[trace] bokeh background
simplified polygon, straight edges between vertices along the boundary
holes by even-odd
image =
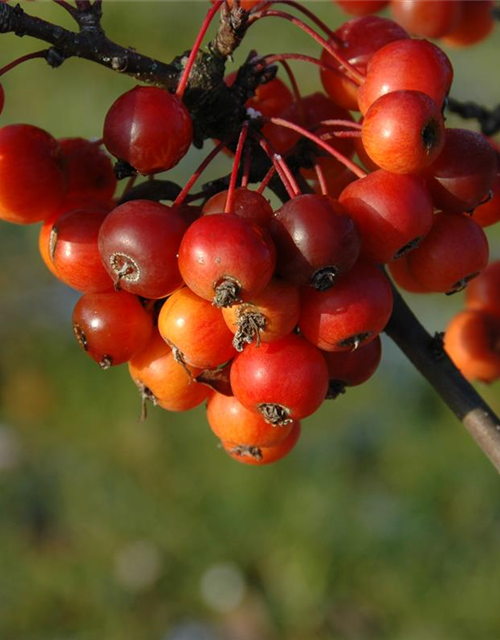
[[[24,228],[2,223],[0,230],[0,639],[7,640],[491,640],[500,636],[500,484],[497,474],[456,420],[388,340],[384,340],[384,358],[378,374],[367,385],[352,390],[304,422],[302,439],[290,457],[268,468],[245,467],[224,456],[208,427],[203,408],[181,415],[151,409],[146,423],[139,423],[140,400],[125,366],[103,372],[82,353],[72,335],[70,315],[78,295],[53,279],[42,264],[37,247],[38,225]],[[83,61],[69,60],[57,71],[34,59],[3,77],[7,103],[0,123],[28,122],[48,129],[54,136],[100,137],[106,109],[133,81]],[[110,37],[166,61],[191,46],[207,7],[207,2],[105,2],[103,23]],[[448,51],[457,72],[453,95],[492,106],[500,101],[498,70],[500,31],[486,42],[467,50]],[[297,50],[317,55],[317,47],[292,26],[273,19],[253,27],[233,64],[242,63],[250,46],[262,53]],[[442,330],[463,302],[460,296],[407,297],[430,331]],[[41,46],[30,39],[1,35],[0,65]],[[72,28],[64,10],[50,2],[26,3],[25,10]],[[174,180],[184,181],[206,152],[192,152],[171,173]],[[319,89],[317,70],[295,65],[304,94]],[[309,2],[332,27],[345,19],[330,2]],[[500,412],[499,385],[480,389],[494,408]],[[499,233],[491,230],[492,256],[500,258]],[[209,171],[207,179],[229,170],[226,158]]]

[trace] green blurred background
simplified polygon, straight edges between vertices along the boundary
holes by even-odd
[[[0,235],[0,640],[490,640],[500,637],[500,484],[494,469],[432,391],[386,339],[381,369],[372,381],[325,406],[304,424],[302,439],[288,458],[268,468],[245,467],[224,456],[206,423],[203,407],[182,416],[151,409],[147,423],[139,423],[140,400],[125,367],[102,372],[82,353],[72,336],[70,317],[77,295],[54,280],[44,267],[37,250],[38,225],[24,228],[2,223]],[[100,136],[106,109],[133,82],[84,61],[69,60],[57,71],[34,59],[5,76],[6,104],[1,123],[27,122],[46,128],[55,136]],[[105,2],[103,23],[110,37],[166,61],[190,47],[207,8],[207,2]],[[498,74],[500,34],[498,30],[487,42],[466,51],[448,51],[457,71],[453,96],[493,106],[500,101]],[[264,53],[295,50],[317,55],[317,47],[292,26],[273,19],[253,27],[234,64],[242,63],[250,46]],[[462,304],[461,297],[408,297],[430,331],[441,330]],[[1,65],[40,46],[37,42],[2,34]],[[24,9],[72,28],[64,9],[47,2],[27,3]],[[193,152],[170,173],[181,182],[199,162],[203,152]],[[344,19],[329,2],[309,2],[331,26]],[[316,70],[296,67],[304,94],[319,88]],[[500,408],[499,386],[480,389],[498,412]],[[207,173],[207,179],[229,170],[224,158]],[[490,232],[493,257],[500,258],[499,232]]]

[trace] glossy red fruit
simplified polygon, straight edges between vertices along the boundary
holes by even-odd
[[[293,428],[286,439],[272,447],[251,447],[240,445],[236,445],[222,441],[221,444],[228,455],[242,464],[254,465],[259,466],[275,462],[285,457],[295,446],[301,434],[300,422],[295,422]]]
[[[233,344],[237,351],[242,351],[246,344],[277,341],[293,331],[298,322],[300,311],[300,296],[297,287],[285,280],[273,278],[264,290],[257,294],[247,297],[240,303],[221,309],[224,319],[228,327],[235,335]]]
[[[493,29],[494,25],[494,19],[492,13],[495,3],[491,0],[461,0],[461,14],[458,23],[452,31],[444,36],[443,41],[447,45],[463,47],[475,44],[485,39]]]
[[[142,350],[149,340],[153,329],[153,324],[151,316],[143,307],[138,298],[129,292],[113,292],[86,293],[78,300],[73,312],[73,329],[75,336],[83,350],[104,369],[126,362],[136,353]]]
[[[60,149],[57,142],[49,133],[35,126],[22,124],[6,125],[0,129],[0,219],[17,224],[28,224],[40,221],[54,212],[63,200],[66,188],[65,176],[62,167]]]
[[[158,329],[162,337],[178,354],[185,363],[203,369],[212,369],[232,359],[236,353],[232,345],[233,334],[229,330],[224,321],[221,311],[205,300],[196,295],[189,288],[184,287],[170,296],[163,305],[158,318]]]
[[[272,447],[285,440],[295,426],[295,421],[283,426],[274,426],[265,421],[262,416],[246,408],[233,396],[228,396],[217,393],[213,393],[210,397],[207,404],[207,420],[214,434],[227,444],[240,445],[246,447]]]
[[[448,325],[445,335],[444,344],[446,351],[457,367],[467,379],[490,383],[494,381],[500,377],[500,319],[478,310],[466,310],[456,315]]]
[[[451,293],[462,290],[472,278],[476,277],[487,266],[489,255],[488,241],[484,232],[469,216],[445,212],[435,213],[433,227],[419,247],[408,255],[408,265],[413,276],[429,291]]]
[[[391,0],[390,7],[395,20],[411,33],[417,36],[427,38],[439,38],[449,33],[457,27],[462,13],[462,0]]]
[[[207,398],[210,392],[208,387],[196,382],[195,378],[201,371],[200,369],[180,364],[175,358],[171,349],[162,338],[158,331],[154,330],[150,339],[144,349],[134,355],[129,361],[129,371],[132,378],[142,395],[144,403],[147,400],[169,411],[186,411],[199,405]]]
[[[350,14],[358,16],[363,16],[377,12],[382,10],[389,4],[389,0],[334,0],[335,3],[345,11]]]
[[[109,214],[100,229],[98,242],[102,260],[107,271],[117,287],[146,298],[155,299],[166,297],[184,285],[179,271],[177,257],[181,241],[187,228],[187,224],[178,212],[172,208],[150,200],[133,200],[120,205]]]
[[[375,338],[385,327],[392,313],[393,299],[390,283],[384,273],[371,263],[359,261],[351,271],[339,278],[334,287],[326,291],[316,291],[312,288],[304,289],[302,297],[302,305],[299,325],[302,333],[307,340],[324,351],[350,351]]]
[[[55,270],[55,274],[62,282],[75,289],[82,292],[99,292],[113,289],[113,283],[102,262],[98,247],[98,237],[100,228],[108,213],[97,207],[86,207],[67,212],[58,217],[50,226],[50,232],[46,238],[48,245],[48,253]]]
[[[61,150],[67,182],[67,194],[71,196],[83,196],[108,201],[114,194],[117,183],[111,160],[107,154],[101,149],[98,143],[82,138],[64,138],[58,140]]]
[[[185,106],[177,96],[157,87],[138,86],[120,96],[110,108],[105,118],[103,135],[105,145],[110,153],[133,166],[140,173],[146,175],[168,170],[177,164],[189,149],[192,141],[192,120]]]
[[[328,383],[328,370],[321,352],[302,337],[295,334],[291,334],[281,340],[274,342],[248,345],[243,352],[237,355],[232,364],[230,377],[233,393],[244,406],[263,415],[266,420],[272,424],[282,425],[305,417],[315,412],[325,399]]]
[[[233,213],[238,216],[245,218],[262,227],[267,227],[273,215],[273,211],[269,202],[264,196],[257,192],[244,187],[240,187],[235,190],[234,197],[234,209]],[[210,215],[224,212],[228,191],[224,190],[211,197],[203,206],[203,215]]]
[[[429,166],[425,172],[429,189],[436,207],[443,210],[459,213],[472,210],[487,197],[497,175],[497,164],[495,152],[485,137],[478,133],[470,130],[456,128],[446,130],[444,147],[438,158]]]
[[[419,91],[402,90],[384,94],[372,103],[363,120],[361,135],[364,148],[369,157],[381,168],[394,173],[403,174],[420,173],[433,163],[442,151],[445,141],[444,121],[439,108],[429,96]]]
[[[241,296],[251,295],[264,289],[273,275],[276,258],[276,251],[274,245],[267,232],[260,227],[241,217],[233,214],[214,214],[207,216],[203,216],[191,225],[184,236],[179,249],[179,270],[186,284],[199,296],[221,307],[228,306]]]
[[[488,265],[481,274],[470,283],[466,290],[465,298],[467,308],[471,309],[484,311],[496,316],[500,317],[500,261],[495,261]]]
[[[349,184],[340,195],[340,201],[355,222],[362,236],[362,253],[375,263],[386,263],[399,258],[417,246],[429,231],[433,223],[433,203],[423,179],[414,175],[400,175],[379,170]]]
[[[328,367],[330,382],[329,396],[335,397],[346,387],[357,386],[362,384],[372,377],[379,365],[382,353],[382,347],[380,338],[378,335],[376,338],[353,351],[335,352],[323,352]]]
[[[490,191],[485,201],[477,205],[473,212],[474,221],[484,228],[492,225],[500,221],[500,174],[497,174]]]
[[[357,260],[360,249],[360,236],[355,224],[344,208],[333,197],[310,194],[304,194],[291,199],[276,212],[270,228],[278,252],[277,269],[278,273],[298,286],[310,284],[320,289],[325,289],[332,285],[338,275],[349,270]]]
[[[96,200],[82,196],[66,196],[62,202],[44,221],[40,229],[38,246],[42,259],[49,270],[57,277],[56,271],[51,254],[52,250],[50,240],[50,236],[54,224],[59,217],[66,213],[77,210],[86,209],[93,209],[100,210],[104,213],[110,211],[109,206]]]
[[[372,15],[349,20],[336,30],[335,34],[342,45],[338,45],[337,40],[329,42],[331,45],[339,47],[339,53],[361,73],[365,74],[368,63],[376,51],[392,41],[409,37],[406,31],[394,21]],[[337,73],[325,68],[321,68],[321,79],[324,89],[337,105],[343,108],[351,110],[359,110],[357,97],[358,85],[346,79],[344,73]],[[324,48],[321,55],[321,61],[330,67],[336,69],[340,66],[333,57]]]
[[[450,61],[444,52],[438,47],[427,40],[404,39],[389,43],[377,51],[370,61],[368,66],[366,78],[358,93],[358,104],[362,113],[366,114],[372,103],[383,95],[395,91],[408,90],[419,91],[428,95],[440,109],[449,90],[453,79],[453,69]]]
[[[413,293],[429,293],[429,290],[420,283],[411,272],[408,262],[409,253],[395,261],[388,264],[388,267],[391,277],[398,286],[407,291]]]

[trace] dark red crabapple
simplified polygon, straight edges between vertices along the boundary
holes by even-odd
[[[85,293],[78,301],[73,312],[73,329],[75,337],[83,350],[104,369],[127,362],[136,353],[140,351],[146,346],[153,330],[153,323],[151,315],[145,310],[138,298],[130,293],[111,291],[112,292]]]
[[[177,255],[180,244],[188,225],[175,209],[159,203],[147,200],[132,200],[117,207],[107,216],[100,230],[98,240],[101,257],[107,271],[117,287],[146,298],[155,299],[166,297],[183,285],[178,266]]]
[[[240,187],[235,190],[234,197],[234,214],[247,219],[256,224],[262,227],[267,227],[273,215],[273,210],[268,200],[262,195],[256,191],[244,187]],[[209,198],[203,206],[203,215],[210,215],[224,212],[228,193],[226,189]]]
[[[260,227],[249,220],[233,214],[215,214],[203,216],[191,224],[184,236],[179,249],[179,269],[184,280],[191,290],[204,299],[212,301],[219,307],[230,306],[241,296],[251,295],[264,289],[273,275],[276,259],[276,249],[268,233]]]
[[[385,327],[391,315],[393,303],[392,289],[388,279],[382,271],[369,262],[359,261],[349,272],[340,277],[333,287],[326,291],[319,291],[309,288],[303,290],[301,313],[299,320],[299,326],[302,333],[307,340],[324,351],[350,351],[375,338]]]
[[[21,124],[13,124],[0,128],[0,219],[17,224],[28,224],[38,222],[53,213],[63,200],[66,190],[66,182],[63,169],[59,144],[49,133],[33,125]]]
[[[411,272],[408,262],[409,254],[406,254],[399,259],[388,264],[388,269],[392,278],[397,285],[408,292],[415,293],[429,293],[429,290],[420,283]]]
[[[234,394],[241,403],[250,410],[259,412],[271,424],[282,425],[309,416],[317,410],[325,398],[328,386],[328,372],[326,363],[320,351],[301,336],[295,334],[291,334],[275,342],[248,345],[233,361],[230,374],[231,386]]]
[[[497,174],[490,191],[484,202],[479,203],[474,210],[473,215],[474,221],[484,228],[492,225],[500,221],[500,174]]]
[[[467,211],[471,211],[487,197],[497,175],[497,162],[495,153],[492,147],[485,137],[478,133],[470,130],[458,128],[450,128],[446,130],[443,150],[434,162],[425,171],[428,186],[437,209],[460,213]]]
[[[427,289],[434,292],[452,293],[462,290],[472,278],[476,277],[487,266],[489,255],[488,241],[482,228],[478,225],[468,215],[445,212],[440,212],[434,215],[433,227],[420,245],[415,250],[408,254],[408,263],[411,274]]]
[[[82,138],[64,138],[58,140],[61,150],[67,182],[67,194],[71,196],[83,196],[101,199],[105,202],[109,201],[114,194],[117,183],[111,160],[107,154],[101,149],[98,143]]]
[[[340,195],[339,200],[354,220],[362,236],[362,254],[377,263],[386,263],[399,258],[416,247],[429,231],[433,223],[433,203],[423,179],[414,175],[400,175],[381,170],[377,170],[349,184]]]
[[[358,92],[358,101],[361,112],[365,115],[373,102],[383,95],[394,91],[407,90],[419,91],[428,95],[436,103],[438,110],[442,107],[444,100],[449,91],[453,77],[453,68],[446,54],[436,45],[426,40],[408,39],[404,39],[391,42],[377,51],[370,61],[365,81],[361,86]]]
[[[103,134],[105,146],[111,154],[131,165],[140,173],[146,175],[168,170],[177,164],[189,149],[192,141],[192,120],[185,106],[177,96],[157,87],[138,86],[123,94],[113,103],[105,118]]]
[[[46,238],[48,254],[55,269],[55,275],[67,285],[81,292],[99,292],[113,289],[113,283],[102,262],[98,247],[98,237],[100,228],[108,213],[100,208],[88,206],[62,214],[50,226],[50,232]]]
[[[277,273],[299,286],[310,284],[319,289],[325,289],[331,286],[338,275],[349,270],[357,260],[361,244],[360,235],[353,220],[341,204],[332,197],[313,194],[304,194],[291,199],[278,209],[270,226],[270,230],[277,248]]]
[[[328,367],[330,382],[329,391],[329,395],[333,398],[344,391],[345,387],[357,386],[362,384],[368,380],[375,372],[380,362],[382,353],[381,341],[379,335],[376,338],[352,351],[323,352]]]

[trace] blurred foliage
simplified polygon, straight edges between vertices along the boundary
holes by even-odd
[[[301,443],[288,459],[268,468],[247,468],[227,458],[219,449],[200,408],[183,416],[151,409],[147,423],[139,423],[140,401],[125,367],[102,372],[80,352],[71,335],[70,316],[77,295],[55,282],[42,266],[37,249],[38,226],[21,229],[4,223],[0,231],[0,562],[0,638],[7,640],[372,640],[490,640],[500,635],[496,585],[500,583],[500,492],[496,473],[453,417],[389,342],[384,342],[384,362],[378,375],[366,386],[352,390],[305,421]],[[85,62],[72,59],[55,71],[33,60],[5,76],[6,105],[2,123],[25,121],[46,128],[57,136],[100,136],[103,117],[110,104],[132,81]],[[115,40],[167,61],[191,45],[208,4],[204,2],[105,2],[105,28]],[[493,105],[500,100],[497,69],[500,40],[498,31],[489,41],[470,50],[449,52],[456,67],[455,95]],[[317,47],[290,26],[271,20],[255,26],[234,64],[241,63],[250,45],[263,53],[295,50],[315,54]],[[431,331],[442,329],[463,301],[432,296],[427,299],[412,297],[413,304]],[[2,35],[2,64],[39,46],[35,42]],[[26,3],[26,10],[71,27],[67,13],[52,3]],[[199,162],[201,152],[189,155],[171,174],[181,182]],[[329,2],[310,3],[332,26],[342,19]],[[317,75],[297,66],[297,74],[305,92],[318,90]],[[498,387],[480,389],[499,412]],[[498,233],[491,233],[493,255],[499,258]],[[224,158],[207,178],[229,168]]]

